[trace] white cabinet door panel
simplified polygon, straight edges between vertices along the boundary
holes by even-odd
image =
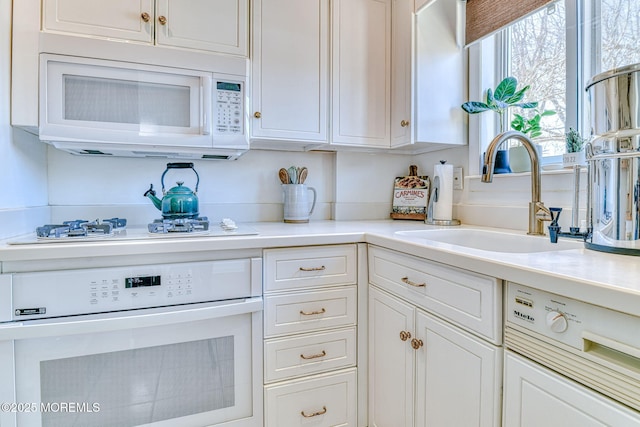
[[[502,350],[464,332],[418,309],[416,319],[416,338],[422,340],[423,346],[416,351],[416,390],[416,426],[464,426],[499,427],[501,404],[500,394],[501,380]]]
[[[247,56],[248,52],[248,0],[157,0],[156,23],[156,43],[160,45],[180,47]]]
[[[390,82],[391,0],[336,0],[333,4],[332,27],[332,111],[332,144],[377,147],[390,147]]]
[[[413,426],[414,376],[414,351],[410,344],[410,337],[404,341],[399,337],[401,332],[413,334],[414,326],[414,310],[412,306],[374,287],[369,287],[369,296],[369,427],[388,427]]]
[[[640,426],[640,414],[601,395],[511,352],[507,352],[505,357],[504,414],[504,425],[512,427],[535,427],[539,426],[554,427],[577,426],[583,427],[622,426]]]
[[[326,142],[328,125],[328,51],[329,7],[328,0],[259,0],[254,3],[254,29],[252,51],[252,138],[258,138]]]
[[[129,40],[149,43],[153,42],[154,0],[111,0],[107,1],[99,0],[45,0],[43,4],[43,11],[44,15],[43,22],[44,31],[52,31]],[[141,16],[145,13],[149,15],[149,19],[147,23]]]

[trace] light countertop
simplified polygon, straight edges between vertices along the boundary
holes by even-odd
[[[436,228],[417,221],[313,221],[307,224],[288,224],[277,222],[241,224],[257,231],[257,235],[175,238],[163,239],[119,240],[21,245],[0,244],[0,259],[3,274],[34,269],[40,270],[65,268],[94,267],[103,266],[106,260],[130,260],[135,256],[147,262],[177,262],[195,257],[203,259],[213,252],[220,252],[232,255],[236,252],[259,255],[259,250],[266,248],[349,243],[369,243],[450,265],[526,285],[543,290],[640,316],[640,258],[632,256],[617,255],[587,250],[577,243],[577,249],[549,252],[521,253],[492,252],[441,243],[430,243],[418,238],[396,234],[397,231]],[[464,225],[460,228],[483,228]]]

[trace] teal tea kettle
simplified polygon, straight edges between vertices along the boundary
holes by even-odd
[[[193,219],[199,217],[199,212],[198,199],[196,195],[199,183],[199,175],[195,170],[192,163],[168,163],[166,169],[162,175],[161,179],[163,199],[156,198],[156,193],[151,183],[150,188],[143,195],[149,198],[157,209],[161,210],[163,219]],[[171,169],[192,169],[196,175],[197,179],[196,186],[194,191],[187,187],[183,186],[183,182],[178,181],[176,186],[166,191],[164,182],[165,174]]]

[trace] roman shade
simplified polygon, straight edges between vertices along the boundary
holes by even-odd
[[[485,37],[494,33],[512,23],[553,2],[555,0],[467,0],[466,9],[465,42],[466,46]]]

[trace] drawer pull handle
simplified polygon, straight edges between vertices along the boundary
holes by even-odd
[[[400,338],[402,341],[406,341],[411,338],[411,333],[407,331],[400,331]]]
[[[326,269],[325,265],[320,267],[310,267],[312,268],[299,267],[299,270],[302,271],[308,272],[315,271],[322,271]]]
[[[326,406],[323,406],[322,410],[309,414],[305,414],[305,412],[303,411],[301,411],[301,415],[306,418],[309,418],[325,414],[327,411],[327,410]]]
[[[418,339],[415,339],[415,338],[411,340],[411,345],[413,349],[417,350],[421,347],[423,346],[423,341]]]
[[[412,282],[408,277],[405,277],[401,278],[401,280],[402,282],[411,286],[418,287],[425,287],[426,285],[426,283],[420,283]]]
[[[321,353],[308,356],[303,355],[305,354],[300,354],[300,357],[305,360],[308,360],[322,357],[326,356],[327,352],[323,350]]]
[[[318,311],[306,312],[302,310],[300,310],[300,314],[306,316],[316,315],[323,314],[327,311],[325,310],[327,309],[323,308],[322,309]]]

